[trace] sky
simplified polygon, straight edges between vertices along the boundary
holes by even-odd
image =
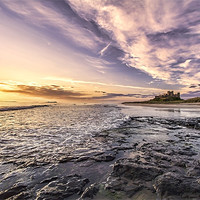
[[[139,101],[146,100],[170,90],[181,93],[181,98],[188,98],[200,96],[200,0],[194,0],[92,0],[0,0],[0,101],[43,101],[76,102]]]

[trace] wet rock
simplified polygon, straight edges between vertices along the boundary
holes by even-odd
[[[99,135],[95,135],[98,137],[106,137],[110,134],[108,133],[110,132],[104,131],[101,132],[97,134]]]
[[[185,161],[179,158],[180,159],[173,160],[172,163],[173,166],[178,166],[179,167],[186,168],[188,161]]]
[[[71,156],[66,156],[68,157],[62,157],[59,159],[59,163],[63,163],[71,161],[71,160],[75,158]]]
[[[159,196],[170,195],[179,195],[182,191],[182,189],[181,188],[177,188],[179,187],[181,182],[183,181],[179,175],[171,172],[168,172],[156,178],[154,186],[156,190],[157,193],[161,195]]]
[[[166,142],[173,143],[177,142],[175,140],[169,139],[170,140],[166,140]]]
[[[190,118],[186,119],[185,120],[183,119],[178,119],[174,120],[174,123],[178,124],[176,125],[184,126],[189,128],[200,129],[200,118]]]
[[[193,156],[197,155],[197,153],[191,150],[186,150],[182,149],[177,152],[177,153],[181,155],[188,156]]]
[[[157,152],[164,153],[166,152],[166,148],[162,146],[152,146],[152,150]]]
[[[105,189],[110,191],[112,192],[121,191],[125,192],[125,194],[129,197],[133,196],[134,194],[143,188],[143,186],[138,183],[139,182],[135,183],[129,180],[123,178],[119,178],[118,176],[118,178],[110,176],[107,180],[106,184],[105,185]]]
[[[199,139],[200,137],[200,135],[193,135],[192,134],[191,139]]]
[[[21,192],[21,193],[15,196],[10,198],[10,199],[15,200],[30,200],[32,198],[32,194],[31,196],[30,192]]]
[[[155,192],[166,199],[172,199],[176,200],[186,198],[191,199],[192,195],[198,199],[199,194],[200,176],[199,162],[196,163],[192,162],[196,159],[199,148],[197,141],[200,135],[196,130],[189,130],[183,127],[197,128],[198,120],[168,120],[151,117],[140,117],[130,119],[128,123],[124,123],[122,127],[95,134],[94,138],[103,144],[103,148],[90,145],[85,148],[83,141],[80,145],[80,148],[76,149],[71,153],[61,153],[56,159],[56,155],[50,162],[57,163],[50,169],[46,170],[43,176],[39,178],[33,172],[30,180],[35,182],[27,188],[12,188],[6,191],[0,193],[0,199],[31,199],[28,193],[35,197],[37,192],[37,199],[42,200],[65,199],[69,197],[73,199],[81,196],[82,199],[93,198],[98,190],[98,186],[92,185],[85,189],[89,180],[77,175],[63,177],[63,167],[68,170],[67,166],[70,166],[75,172],[74,168],[75,164],[79,172],[92,178],[94,172],[94,180],[98,169],[104,170],[106,175],[110,163],[102,163],[112,161],[117,158],[128,156],[129,158],[121,159],[114,164],[113,170],[106,182],[104,186],[104,191],[112,193],[124,193],[129,197],[136,197],[138,200],[138,194],[143,191],[150,191],[150,193],[155,194]],[[45,170],[48,166],[41,167],[42,163],[48,163],[48,157],[46,161],[42,156],[36,160],[32,158],[28,160],[16,156],[14,161],[12,156],[7,158],[12,164],[30,169],[32,168],[40,174],[43,175],[41,170]],[[98,179],[97,181],[102,180],[102,176]],[[93,148],[90,152],[89,148]],[[74,161],[69,163],[64,162]],[[12,181],[7,180],[7,183]]]
[[[189,169],[188,168],[187,174],[188,176],[195,177],[200,177],[200,166],[195,166],[193,167]]]
[[[88,156],[82,156],[78,158],[77,157],[76,162],[80,162],[88,160],[90,157]]]
[[[3,199],[1,200],[6,199],[12,197],[19,194],[20,193],[26,190],[28,188],[24,185],[14,185],[14,186],[7,190],[0,193],[0,199]]]
[[[126,188],[125,186],[124,191],[128,197],[131,197],[139,191],[143,189],[143,186],[134,184],[129,184],[131,185],[126,185]]]
[[[52,182],[53,181],[59,178],[57,176],[53,176],[55,177],[48,178],[40,182],[41,184],[46,183]]]
[[[145,188],[146,189],[143,189],[137,192],[135,195],[130,198],[133,200],[157,200],[157,196],[154,191],[153,193],[152,191]],[[177,200],[179,199],[175,199],[173,200]],[[171,198],[170,200],[172,200]]]
[[[37,200],[52,200],[63,199],[68,197],[74,194],[81,194],[85,186],[89,181],[90,180],[80,177],[82,176],[76,175],[70,175],[72,176],[63,177],[57,180],[53,181],[46,185],[41,189],[39,191],[37,194]]]
[[[151,157],[156,159],[157,160],[165,160],[169,162],[171,161],[171,160],[170,156],[166,155],[162,153],[154,152],[155,151],[149,153],[149,154]]]
[[[135,148],[137,145],[138,144],[135,145],[131,146],[133,145],[129,146],[128,145],[124,146],[116,146],[111,149],[113,150],[122,151],[126,150],[130,150],[135,149]]]
[[[170,126],[168,127],[167,128],[167,129],[172,130],[182,129],[182,127],[180,126]]]
[[[176,173],[170,172],[164,173],[166,174],[161,175],[155,179],[155,182],[154,187],[158,195],[164,198],[168,196],[182,196],[185,194],[195,194],[198,196],[200,196],[200,186],[197,182],[197,181],[191,178],[181,176],[181,175]]]
[[[91,199],[96,195],[99,190],[99,185],[95,184],[93,184],[91,185],[85,189],[83,193],[82,194],[80,199],[90,198]]]
[[[128,182],[124,180],[122,180],[122,179],[118,177],[113,177],[112,176],[108,177],[108,178],[105,185],[105,189],[108,189],[112,191],[123,191],[125,186]]]
[[[94,160],[89,160],[82,162],[78,165],[81,167],[88,167],[92,166],[95,162]]]
[[[123,176],[124,177],[132,180],[137,179],[145,181],[150,181],[152,180],[159,175],[163,173],[163,170],[160,168],[149,163],[149,165],[145,165],[142,163],[139,164],[135,163],[135,159],[119,159],[115,164],[113,169],[112,176],[116,176],[119,177]]]
[[[112,152],[105,152],[105,153],[101,155],[93,156],[92,159],[98,162],[102,162],[102,161],[106,162],[113,161],[116,157],[116,153]]]

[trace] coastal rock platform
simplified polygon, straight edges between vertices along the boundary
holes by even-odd
[[[67,199],[71,200],[74,199],[118,200],[116,199],[132,200],[200,200],[200,134],[199,130],[200,118],[174,119],[169,119],[154,117],[131,117],[120,126],[121,127],[109,129],[95,133],[87,138],[88,144],[80,143],[78,147],[73,149],[67,154],[61,153],[55,158],[48,159],[42,156],[35,159],[30,156],[22,159],[20,154],[13,158],[5,158],[1,168],[3,172],[0,175],[1,180],[0,185],[0,199],[24,199],[31,200],[36,199],[40,200]],[[8,171],[12,168],[12,172]]]

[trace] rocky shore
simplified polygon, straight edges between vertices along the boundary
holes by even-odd
[[[72,153],[68,155],[63,155],[56,159],[56,162],[41,160],[43,159],[23,163],[5,162],[0,166],[5,168],[4,172],[0,174],[1,181],[0,184],[0,199],[31,199],[43,200],[72,199],[86,199],[107,200],[111,199],[136,200],[200,200],[200,133],[200,118],[174,119],[167,119],[155,117],[132,117],[124,123],[118,128],[106,130],[94,134],[92,140],[102,144],[101,150],[94,146],[83,146]],[[11,173],[5,174],[11,166],[15,166],[15,170]]]
[[[166,128],[166,134],[168,137],[163,140],[159,140],[159,134],[157,138],[152,140],[149,136],[151,134],[151,129],[146,133],[147,139],[143,139],[135,144],[135,148],[128,150],[126,157],[118,159],[114,164],[111,173],[103,185],[104,189],[99,193],[110,192],[110,199],[156,199],[181,200],[185,199],[189,200],[190,199],[195,200],[200,199],[200,168],[199,149],[200,145],[199,141],[200,137],[199,127],[200,123],[200,118],[180,120],[164,119],[158,119],[151,117],[138,117],[130,119],[123,127],[128,135],[137,134],[131,129],[139,122],[138,126],[150,125],[155,129],[157,124]]]

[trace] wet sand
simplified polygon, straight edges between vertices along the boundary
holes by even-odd
[[[123,103],[123,105],[130,106],[141,106],[150,107],[165,108],[200,108],[200,103],[188,103],[172,104],[153,104],[137,103],[133,103],[129,102],[131,103]]]

